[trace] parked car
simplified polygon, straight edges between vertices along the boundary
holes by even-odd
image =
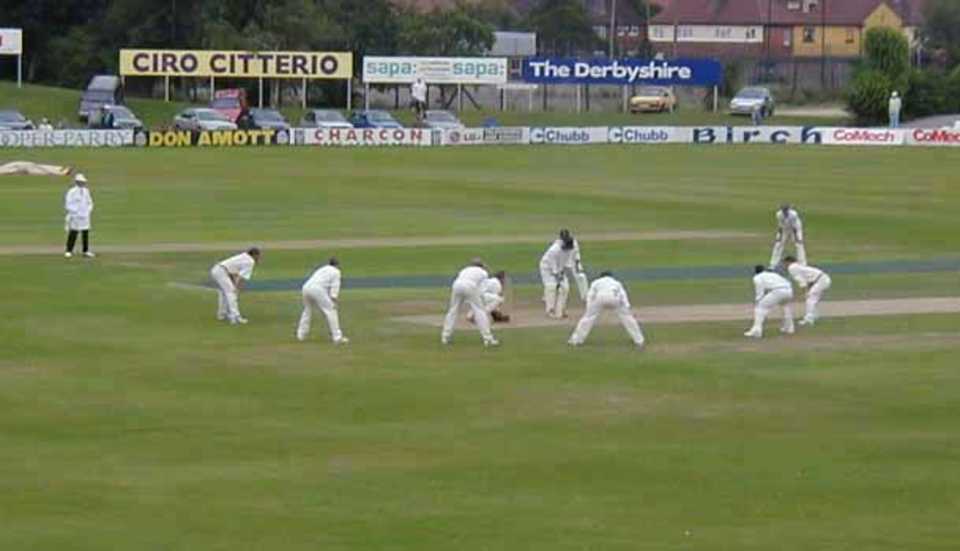
[[[448,111],[442,110],[426,110],[424,116],[423,121],[423,125],[428,128],[437,129],[462,129],[466,127],[455,115]]]
[[[109,105],[104,105],[93,111],[88,118],[88,127],[95,129],[127,129],[142,130],[144,126],[134,113],[125,106]]]
[[[201,131],[230,130],[237,130],[237,125],[220,112],[213,109],[205,108],[188,108],[177,114],[174,118],[174,127],[180,130]]]
[[[32,121],[23,116],[19,111],[10,109],[6,110],[0,110],[0,130],[33,130],[35,127]]]
[[[672,112],[677,108],[678,104],[677,99],[674,93],[670,88],[655,86],[645,86],[638,89],[635,95],[632,96],[629,101],[629,108],[631,113],[652,112]]]
[[[96,75],[91,79],[81,97],[78,112],[79,119],[86,122],[90,115],[97,109],[105,105],[124,105],[124,93],[121,78],[115,75]]]
[[[280,112],[274,109],[270,109],[252,108],[241,115],[238,121],[238,127],[246,129],[264,129],[285,130],[291,127]]]
[[[402,125],[391,116],[389,112],[382,110],[364,110],[353,112],[350,118],[350,123],[356,128],[402,128]]]
[[[730,113],[734,115],[751,115],[755,110],[759,110],[762,117],[768,117],[773,115],[775,111],[775,100],[770,90],[764,87],[748,87],[739,91],[730,103]]]
[[[249,107],[245,89],[224,89],[215,92],[214,97],[210,104],[210,108],[222,113],[232,122],[236,122],[240,119],[241,115],[247,111]]]
[[[300,126],[306,128],[353,128],[353,126],[338,110],[331,110],[317,109],[308,111],[304,114],[300,121]]]

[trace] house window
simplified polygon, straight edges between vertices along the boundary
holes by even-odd
[[[792,32],[787,31],[783,33],[783,44],[785,48],[789,48],[792,47]]]
[[[594,31],[599,38],[605,40],[607,37],[608,30],[607,26],[599,25],[594,27]]]
[[[638,26],[631,26],[629,32],[629,36],[632,37],[639,37],[640,35],[640,27]]]
[[[853,28],[846,28],[846,44],[854,44],[856,40],[856,30]]]
[[[814,27],[803,27],[803,43],[811,43],[815,42],[816,34]]]

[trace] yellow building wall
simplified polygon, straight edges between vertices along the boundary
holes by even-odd
[[[862,34],[860,26],[828,26],[825,30],[825,50],[827,56],[844,57],[856,57],[860,55]],[[823,55],[823,28],[819,26],[798,26],[793,28],[793,51],[795,57],[819,57]],[[812,34],[812,42],[805,42],[804,37]]]
[[[862,26],[827,26],[825,30],[825,52],[826,56],[845,57],[857,57],[861,55],[863,34],[869,29],[879,27],[887,27],[904,31],[902,18],[885,3],[882,3],[866,18]],[[793,28],[793,52],[796,57],[819,57],[824,55],[823,27],[814,25],[810,26],[798,26]],[[812,42],[805,42],[803,38],[812,34],[813,38]]]
[[[903,20],[898,14],[885,3],[878,6],[866,19],[863,26],[865,30],[877,27],[887,27],[899,30],[903,30]]]

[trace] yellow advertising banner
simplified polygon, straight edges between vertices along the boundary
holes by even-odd
[[[227,77],[247,78],[348,79],[352,76],[353,54],[349,52],[302,52],[280,51],[276,52],[185,50],[122,49],[119,57],[120,75],[125,76]]]

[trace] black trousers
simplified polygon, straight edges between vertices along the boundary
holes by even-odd
[[[81,236],[82,242],[82,249],[84,253],[89,252],[89,230],[70,230],[68,233],[66,245],[66,252],[73,252],[78,234],[78,232]]]

